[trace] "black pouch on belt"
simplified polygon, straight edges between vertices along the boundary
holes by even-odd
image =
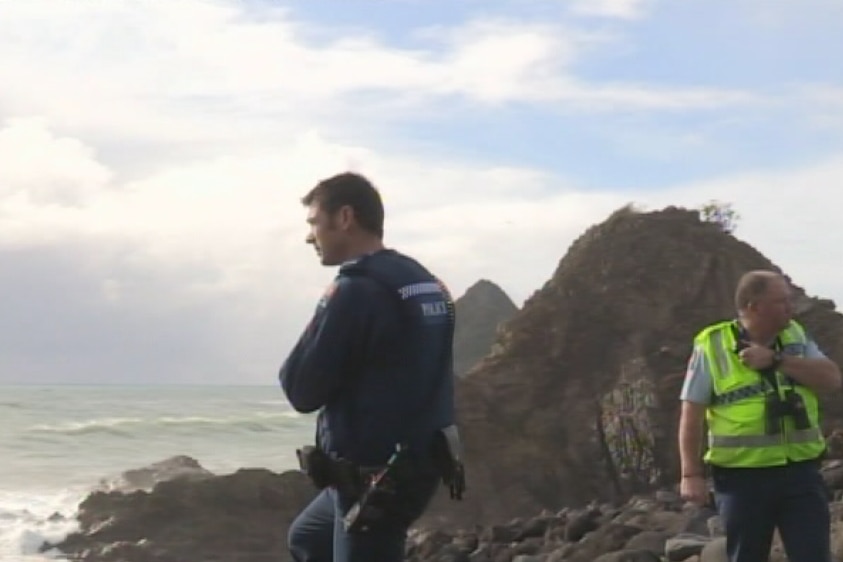
[[[313,446],[305,446],[295,451],[297,456],[300,468],[311,480],[316,488],[321,490],[333,484],[333,465],[334,461],[320,448]]]

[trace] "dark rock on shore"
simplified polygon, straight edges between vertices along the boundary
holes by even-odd
[[[111,491],[130,492],[140,490],[148,490],[154,487],[157,483],[177,479],[200,480],[214,476],[211,472],[203,468],[195,459],[182,455],[178,455],[142,468],[126,470],[115,479],[101,481],[98,490],[103,491]]]
[[[45,549],[55,547],[76,562],[281,562],[290,560],[286,545],[286,532],[294,516],[316,495],[309,481],[299,472],[274,473],[261,469],[241,470],[229,475],[210,476],[196,463],[205,477],[198,479],[183,475],[156,484],[151,490],[93,492],[79,507],[80,530],[56,545],[45,545]],[[592,503],[582,508],[559,507],[558,511],[545,510],[532,516],[503,520],[487,525],[470,525],[462,528],[418,526],[408,534],[406,560],[412,562],[726,562],[721,526],[713,510],[683,503],[672,490],[662,490],[653,495],[637,495],[620,505]],[[843,503],[831,503],[835,560],[843,560]],[[824,474],[833,494],[840,495],[839,463],[828,463]],[[777,538],[771,561],[786,561]]]
[[[151,490],[94,492],[80,504],[77,516],[81,529],[56,545],[45,545],[45,549],[56,547],[72,559],[81,562],[263,562],[289,559],[286,548],[286,529],[299,511],[316,493],[304,475],[296,471],[278,474],[262,469],[243,469],[229,475],[213,476],[202,468],[203,477],[195,478],[196,474],[176,476],[173,480],[157,482]]]

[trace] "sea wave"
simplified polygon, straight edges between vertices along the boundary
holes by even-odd
[[[50,553],[41,553],[40,549],[44,542],[57,542],[79,527],[74,516],[81,495],[79,490],[65,490],[59,493],[47,494],[29,494],[0,490],[0,560],[11,562],[15,561],[38,562],[55,559]]]
[[[164,428],[180,431],[191,431],[211,428],[217,431],[237,431],[256,432],[275,431],[291,420],[303,417],[297,412],[287,411],[285,412],[253,412],[248,415],[211,417],[194,415],[190,416],[129,417],[110,417],[52,424],[40,424],[29,427],[28,432],[39,434],[83,435],[94,434],[107,434],[127,437],[139,431],[159,430]]]
[[[25,408],[25,404],[23,402],[7,401],[0,401],[0,408],[21,409]]]

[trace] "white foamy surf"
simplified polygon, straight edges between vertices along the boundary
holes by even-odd
[[[0,443],[0,562],[40,562],[56,559],[56,553],[39,552],[45,543],[56,543],[77,528],[75,516],[78,505],[90,491],[106,486],[124,471],[140,468],[180,454],[195,458],[205,468],[220,475],[245,467],[261,467],[279,471],[295,467],[294,448],[313,439],[313,418],[294,413],[276,387],[26,386],[0,386],[0,418],[4,423]]]
[[[21,492],[15,493],[4,491],[0,492],[0,560],[7,562],[36,562],[61,559],[55,551],[42,552],[42,546],[46,543],[54,543],[61,540],[78,527],[73,515],[79,502],[85,494],[85,490],[80,489],[44,495]]]

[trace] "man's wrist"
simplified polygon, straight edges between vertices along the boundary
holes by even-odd
[[[701,467],[689,467],[689,468],[681,470],[680,474],[682,478],[688,478],[705,477],[705,470]]]

